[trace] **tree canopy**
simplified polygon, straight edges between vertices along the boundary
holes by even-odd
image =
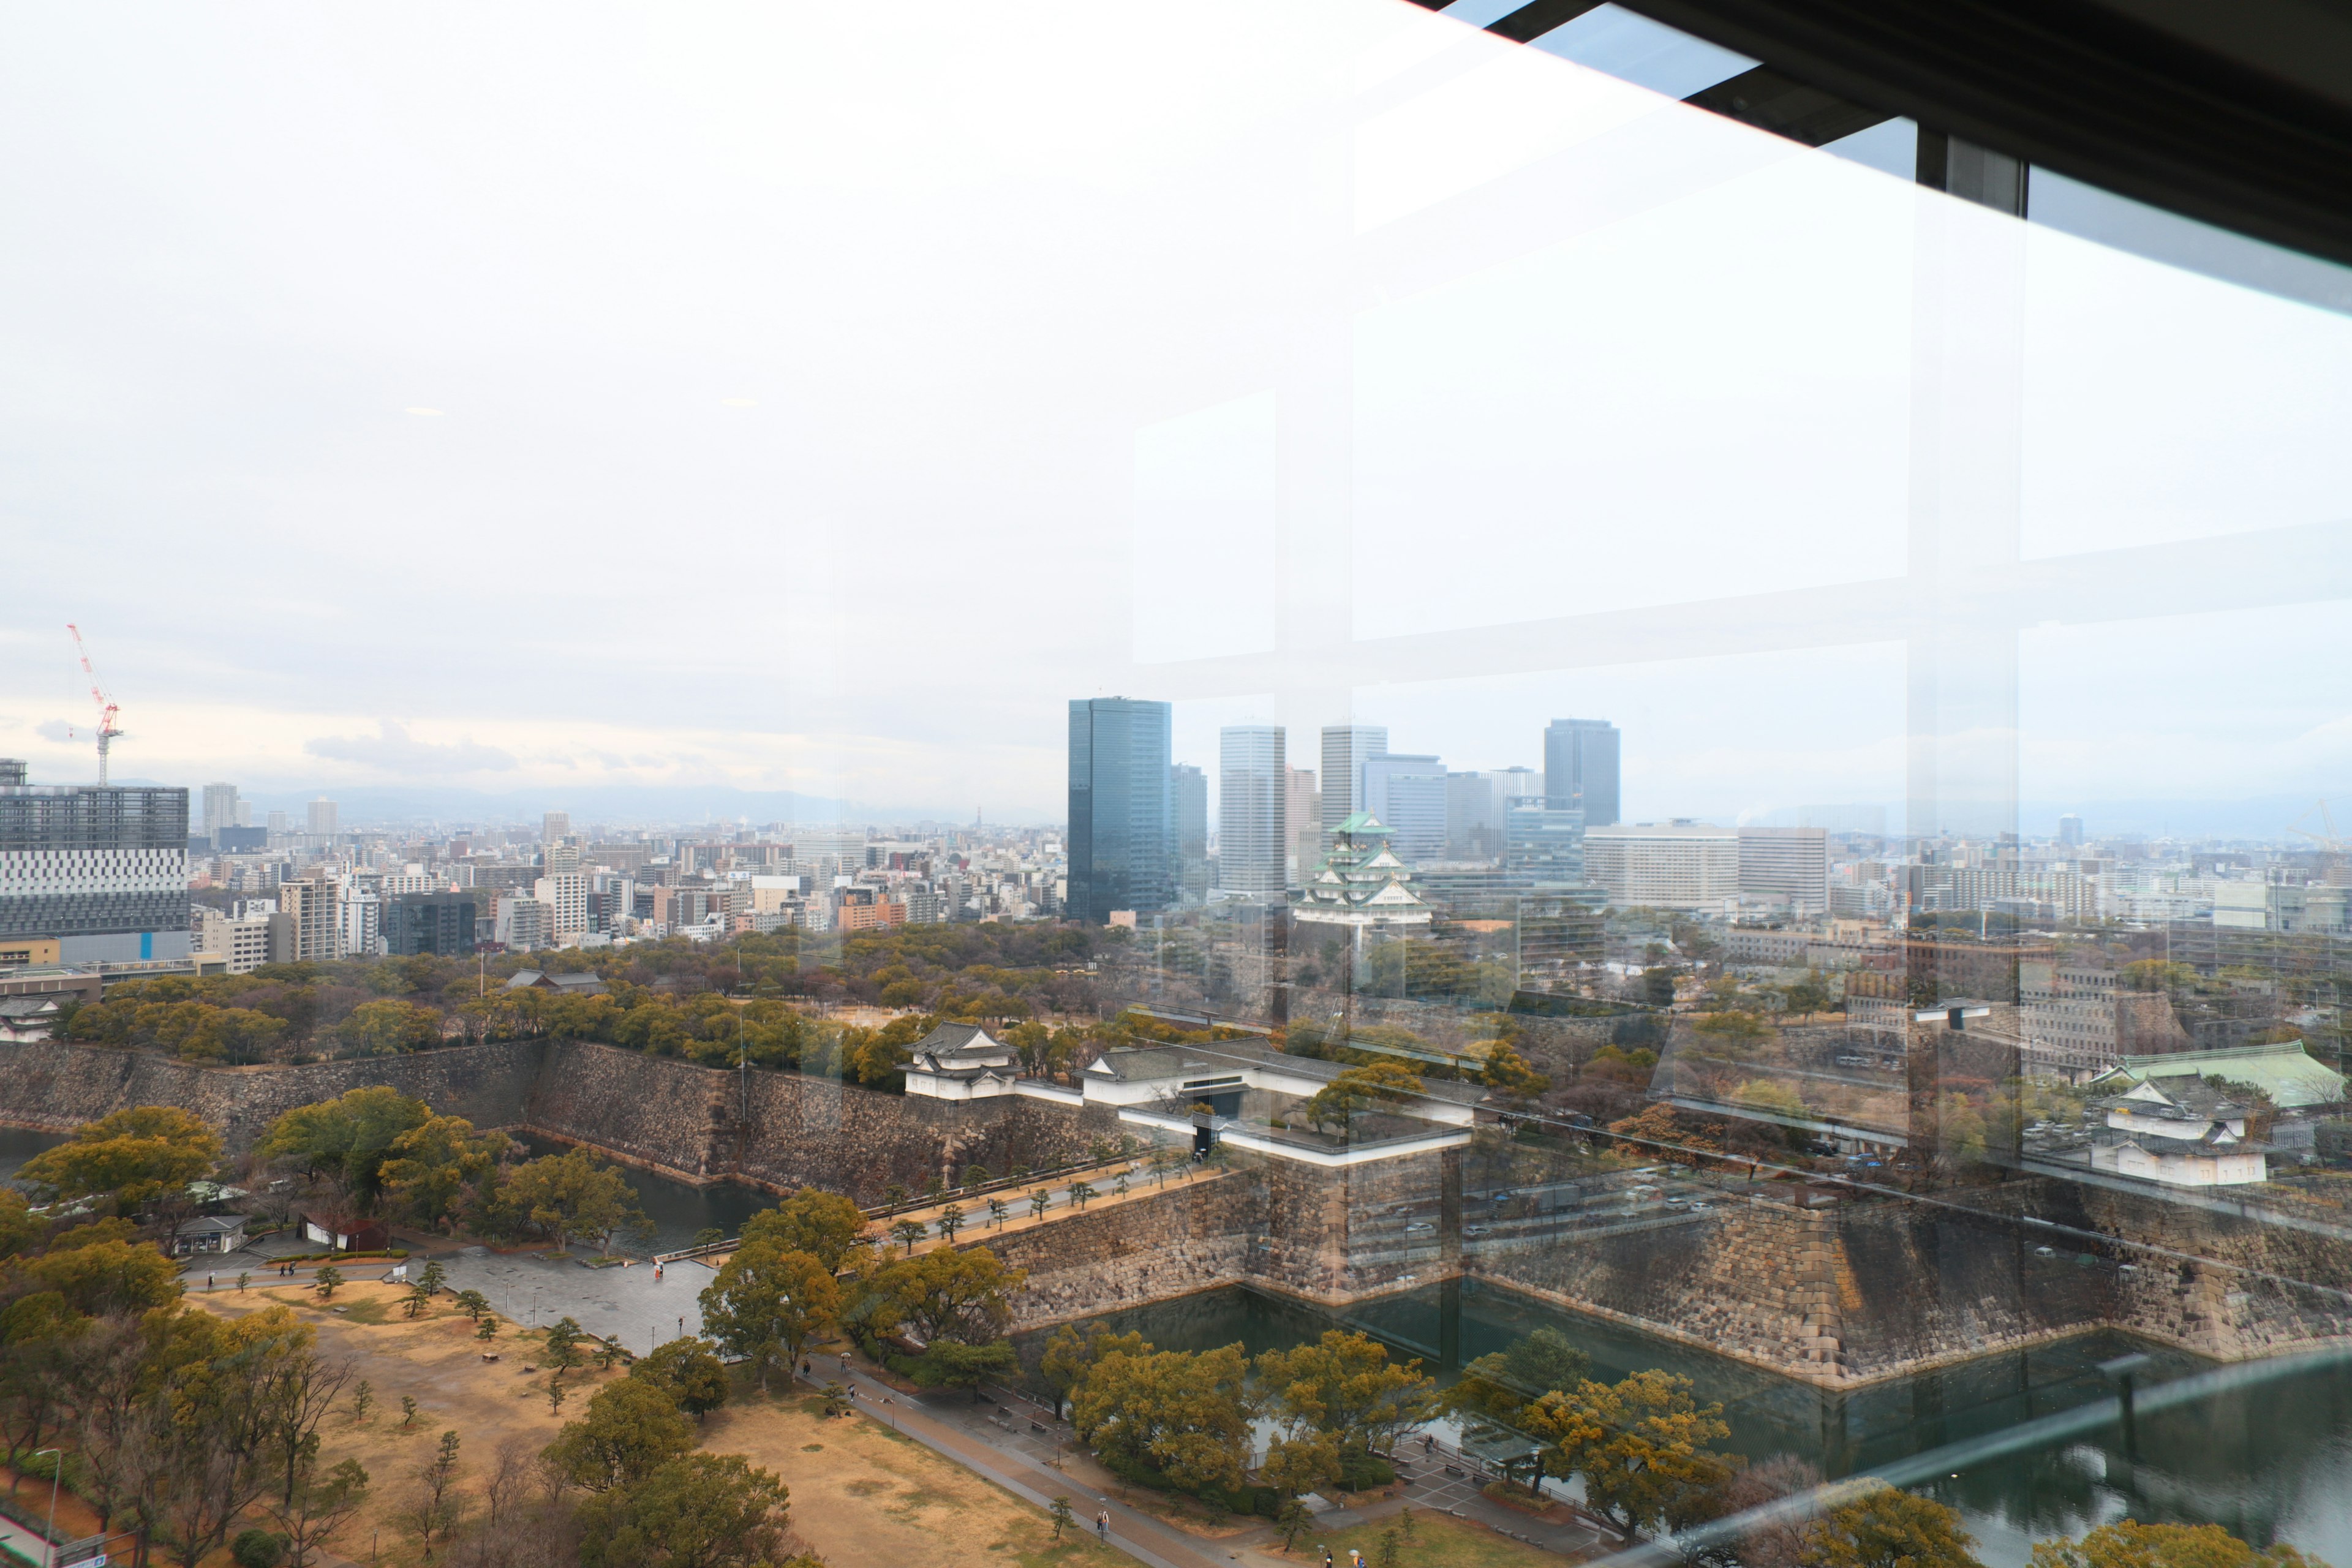
[[[121,1208],[136,1210],[213,1171],[224,1147],[220,1136],[194,1113],[169,1106],[130,1107],[77,1129],[67,1142],[35,1154],[18,1172],[19,1178],[60,1198],[111,1197]]]
[[[432,1117],[426,1103],[384,1085],[351,1089],[334,1100],[296,1108],[278,1117],[255,1147],[259,1158],[297,1163],[311,1176],[331,1175],[341,1183],[362,1206],[371,1205],[381,1189],[383,1166],[393,1155],[394,1143],[404,1134],[422,1126]]]
[[[789,1489],[769,1471],[753,1468],[742,1456],[694,1453],[669,1459],[632,1485],[591,1499],[580,1512],[582,1568],[768,1568],[783,1561]]]
[[[803,1186],[772,1208],[752,1215],[743,1226],[742,1241],[770,1240],[784,1251],[805,1253],[816,1258],[828,1271],[838,1272],[847,1264],[866,1226],[866,1218],[854,1202],[843,1195]]]
[[[810,1253],[785,1250],[765,1237],[742,1243],[698,1297],[706,1331],[722,1348],[750,1360],[757,1368],[763,1391],[772,1368],[791,1365],[809,1339],[837,1318],[840,1310],[839,1290],[832,1271]]]

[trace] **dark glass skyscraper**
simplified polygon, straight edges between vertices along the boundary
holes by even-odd
[[[1069,913],[1090,923],[1105,923],[1113,910],[1155,913],[1173,903],[1177,855],[1171,783],[1171,709],[1166,702],[1111,698],[1072,700],[1069,717]]]
[[[1620,822],[1620,732],[1609,721],[1554,720],[1545,731],[1546,795],[1554,808],[1581,810],[1585,827],[1612,826]]]

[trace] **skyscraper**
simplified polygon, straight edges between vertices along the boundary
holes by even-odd
[[[1409,863],[1419,865],[1442,856],[1446,837],[1447,774],[1436,755],[1389,753],[1368,758],[1362,764],[1361,807],[1391,829],[1391,848]]]
[[[1286,827],[1296,879],[1311,874],[1320,861],[1321,831],[1320,797],[1316,770],[1295,768],[1287,770]]]
[[[570,836],[572,831],[568,811],[550,811],[543,813],[541,838],[542,843],[551,844]]]
[[[331,837],[337,833],[337,805],[322,796],[308,804],[308,832],[314,836]]]
[[[1287,778],[1286,731],[1277,725],[1236,725],[1221,730],[1220,837],[1218,887],[1243,894],[1281,894],[1287,887],[1286,828]]]
[[[2083,819],[2078,815],[2067,814],[2061,816],[2058,821],[2057,841],[2060,846],[2069,847],[2079,847],[2084,842]]]
[[[55,940],[65,963],[182,959],[190,952],[186,859],[190,802],[186,788],[30,784],[24,763],[0,758],[0,940]]]
[[[1189,901],[1198,902],[1204,898],[1209,885],[1206,777],[1201,767],[1178,763],[1171,768],[1172,804],[1179,868],[1179,888]]]
[[[238,793],[235,784],[216,782],[205,784],[203,790],[203,832],[216,837],[222,828],[240,826]]]
[[[1548,797],[1554,807],[1581,809],[1587,828],[1615,825],[1620,819],[1620,732],[1610,721],[1591,720],[1555,720],[1545,731],[1545,771]]]
[[[1109,698],[1072,700],[1069,712],[1068,907],[1074,918],[1104,924],[1114,910],[1156,913],[1172,903],[1175,852],[1171,762],[1171,708],[1167,702]]]
[[[1528,886],[1539,889],[1576,888],[1585,883],[1584,823],[1580,810],[1552,805],[1542,796],[1517,796],[1509,798],[1505,811],[1505,869],[1515,877],[1526,879]]]
[[[1349,815],[1363,808],[1362,764],[1372,756],[1387,753],[1389,734],[1386,726],[1358,725],[1325,726],[1321,732],[1321,813],[1323,832],[1327,839]]]

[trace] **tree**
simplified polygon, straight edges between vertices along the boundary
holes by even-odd
[[[381,1186],[383,1166],[392,1157],[394,1142],[404,1133],[425,1124],[432,1116],[425,1102],[383,1086],[352,1089],[335,1100],[297,1108],[277,1118],[254,1150],[261,1160],[296,1163],[311,1177],[331,1176],[349,1190],[364,1207],[372,1204]]]
[[[452,1227],[470,1197],[478,1196],[513,1142],[502,1132],[477,1133],[469,1121],[456,1116],[434,1116],[394,1137],[378,1173],[383,1193],[414,1221],[438,1228]]]
[[[121,1210],[136,1211],[214,1170],[224,1146],[218,1134],[193,1113],[173,1107],[144,1106],[126,1109],[78,1128],[68,1142],[36,1154],[20,1168],[16,1176],[56,1199],[110,1196]]]
[[[2263,1550],[2255,1547],[2218,1525],[2143,1524],[2126,1518],[2092,1531],[2078,1544],[2062,1539],[2037,1542],[2032,1550],[2032,1568],[2322,1568],[2317,1560],[2282,1542]]]
[[[1234,1488],[1242,1484],[1252,1444],[1251,1423],[1255,1403],[1247,1382],[1248,1360],[1236,1343],[1208,1352],[1108,1352],[1094,1364],[1073,1399],[1073,1423],[1113,1471],[1139,1478],[1156,1472],[1181,1489],[1196,1492],[1211,1488]]]
[[[1115,1336],[1099,1324],[1078,1325],[1064,1324],[1049,1340],[1042,1355],[1041,1371],[1047,1384],[1055,1393],[1055,1418],[1061,1417],[1066,1401],[1097,1362],[1115,1350],[1132,1355],[1150,1353],[1152,1348],[1139,1331]]]
[[[1517,1102],[1533,1101],[1550,1089],[1550,1078],[1535,1070],[1508,1042],[1498,1038],[1490,1043],[1481,1064],[1480,1080],[1499,1099]]]
[[[1799,1015],[1811,1015],[1828,1011],[1833,999],[1828,985],[1818,972],[1809,967],[1800,978],[1783,988],[1784,1005],[1789,1013]]]
[[[1588,1501],[1622,1529],[1655,1532],[1728,1479],[1734,1467],[1711,1447],[1729,1435],[1718,1404],[1699,1407],[1690,1396],[1691,1381],[1655,1369],[1633,1374],[1612,1387],[1586,1379],[1574,1391],[1554,1391],[1523,1406],[1516,1418],[1519,1429],[1550,1444],[1556,1473],[1582,1476]]]
[[[546,1342],[541,1344],[539,1358],[556,1371],[551,1374],[560,1378],[581,1363],[581,1326],[567,1317],[560,1317],[546,1334]]]
[[[418,1470],[418,1489],[406,1511],[407,1521],[415,1528],[427,1562],[431,1559],[436,1540],[447,1538],[457,1523],[461,1500],[452,1489],[460,1468],[460,1437],[452,1429],[442,1434],[433,1455]]]
[[[977,1247],[962,1251],[943,1248],[917,1258],[903,1258],[882,1267],[871,1280],[884,1298],[886,1317],[912,1328],[926,1345],[945,1338],[971,1344],[989,1343],[1003,1336],[1012,1314],[1007,1297],[1026,1280],[1025,1271],[1007,1269],[988,1248]]]
[[[772,1367],[795,1363],[806,1342],[838,1316],[839,1290],[833,1274],[812,1254],[782,1251],[773,1242],[761,1240],[740,1246],[699,1298],[706,1332],[723,1349],[750,1360],[757,1366],[763,1394]]]
[[[658,1347],[633,1365],[628,1375],[659,1384],[666,1388],[682,1411],[698,1419],[724,1405],[730,1390],[725,1365],[702,1340],[688,1337],[674,1340]]]
[[[964,1212],[959,1204],[949,1203],[940,1209],[936,1220],[938,1231],[943,1240],[951,1244],[956,1231],[962,1226],[965,1217]]]
[[[966,1166],[960,1178],[960,1185],[967,1188],[985,1184],[992,1178],[985,1165],[974,1163]]]
[[[1271,1413],[1290,1439],[1311,1433],[1330,1438],[1338,1455],[1341,1479],[1363,1470],[1371,1450],[1390,1447],[1402,1432],[1427,1418],[1434,1404],[1435,1384],[1419,1373],[1419,1362],[1395,1365],[1384,1345],[1362,1333],[1331,1330],[1311,1343],[1264,1353],[1257,1359],[1257,1373]]]
[[[1295,1550],[1298,1542],[1311,1532],[1313,1526],[1313,1515],[1297,1495],[1286,1498],[1276,1517],[1275,1528],[1286,1553]]]
[[[1082,1210],[1088,1200],[1097,1195],[1095,1187],[1084,1181],[1073,1182],[1068,1189],[1068,1200],[1073,1206]]]
[[[1425,1092],[1422,1078],[1402,1063],[1381,1059],[1369,1065],[1347,1068],[1302,1105],[1299,1119],[1318,1129],[1335,1125],[1344,1130],[1355,1114]]]
[[[929,1343],[916,1366],[915,1378],[922,1386],[948,1388],[961,1386],[969,1388],[976,1404],[981,1386],[991,1380],[1006,1384],[1020,1374],[1019,1358],[1009,1342],[1002,1341],[985,1344],[967,1344],[952,1339],[944,1339]]]
[[[837,1273],[850,1261],[867,1224],[862,1212],[845,1196],[804,1186],[773,1208],[754,1215],[743,1226],[741,1239],[745,1242],[762,1239],[774,1241],[782,1251],[805,1253],[817,1258],[828,1271]]]
[[[1981,1568],[1970,1549],[1975,1541],[1962,1527],[1958,1512],[1934,1500],[1883,1485],[1864,1497],[1833,1510],[1813,1526],[1809,1535],[1805,1561],[1809,1568]],[[2039,1564],[2042,1555],[2038,1548],[2034,1558]]]
[[[616,1167],[602,1163],[583,1148],[574,1147],[559,1155],[545,1156],[515,1167],[503,1187],[504,1198],[562,1249],[574,1236],[594,1238],[601,1251],[609,1253],[612,1237],[624,1228],[648,1228],[650,1224],[638,1203],[637,1194]]]
[[[695,1447],[694,1429],[667,1388],[656,1381],[625,1378],[600,1389],[589,1401],[584,1417],[566,1425],[544,1452],[548,1463],[569,1481],[597,1494],[635,1485],[667,1462],[688,1452]]]
[[[314,1289],[321,1302],[330,1301],[335,1290],[344,1283],[341,1271],[331,1265],[319,1268],[314,1279]]]
[[[487,1297],[478,1289],[469,1289],[457,1293],[456,1300],[458,1309],[478,1325],[492,1310]]]
[[[992,1196],[988,1199],[988,1206],[992,1226],[1000,1230],[1008,1211],[1008,1206],[1002,1197]]]
[[[1053,1539],[1059,1541],[1066,1527],[1070,1527],[1075,1523],[1070,1497],[1065,1495],[1054,1497],[1051,1505],[1051,1516],[1054,1527]]]
[[[788,1489],[770,1472],[751,1467],[741,1456],[697,1454],[668,1460],[635,1486],[591,1499],[581,1510],[583,1568],[755,1568],[785,1562],[784,1531],[788,1520]]]
[[[116,1312],[139,1312],[166,1306],[179,1299],[182,1289],[177,1268],[152,1245],[107,1239],[61,1249],[60,1244],[22,1266],[25,1277],[43,1291],[54,1291],[74,1313],[95,1318]]]
[[[443,1037],[442,1016],[433,1009],[401,1000],[384,999],[360,1004],[336,1026],[336,1037],[348,1052],[358,1055],[397,1055],[429,1049],[440,1044]]]
[[[1033,1220],[1042,1218],[1051,1206],[1051,1196],[1047,1189],[1039,1188],[1033,1191],[1028,1196]]]
[[[929,1233],[928,1226],[922,1222],[910,1219],[903,1219],[891,1226],[891,1236],[902,1244],[906,1255],[910,1256],[913,1246],[926,1237]]]
[[[1460,1380],[1443,1395],[1443,1407],[1458,1414],[1479,1415],[1507,1424],[1522,1406],[1547,1393],[1575,1388],[1590,1373],[1590,1358],[1558,1330],[1543,1326],[1503,1351],[1477,1358],[1465,1367]]]

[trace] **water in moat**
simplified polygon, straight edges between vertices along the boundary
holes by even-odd
[[[1566,1333],[1591,1356],[1594,1376],[1610,1381],[1654,1366],[1691,1378],[1700,1399],[1723,1403],[1733,1448],[1753,1459],[1793,1453],[1833,1478],[1867,1470],[1888,1473],[1960,1509],[1992,1568],[2021,1568],[2035,1540],[2081,1532],[2116,1517],[2220,1523],[2259,1542],[2284,1539],[2336,1564],[2352,1563],[2352,1359],[2301,1367],[2289,1376],[2261,1366],[2227,1368],[2117,1333],[2096,1332],[2021,1352],[2005,1352],[1842,1394],[1474,1280],[1418,1289],[1334,1313],[1246,1288],[1216,1289],[1104,1316],[1116,1331],[1139,1331],[1161,1349],[1202,1349],[1239,1342],[1253,1352],[1302,1342],[1334,1326],[1366,1331],[1449,1382],[1462,1364],[1547,1324]],[[2116,1394],[2098,1363],[2136,1352],[2151,1357],[2134,1380],[2140,1394],[2128,1443],[2119,1422],[2093,1409]],[[1953,1472],[1921,1478],[1916,1460],[1951,1451]],[[2006,1433],[2027,1437],[2009,1452],[1966,1451]],[[1033,1358],[1044,1336],[1023,1336]]]
[[[637,1190],[640,1203],[653,1225],[651,1246],[645,1246],[641,1237],[625,1237],[620,1241],[626,1249],[658,1253],[689,1247],[698,1234],[714,1228],[734,1237],[750,1215],[773,1205],[778,1199],[767,1192],[727,1181],[701,1187],[650,1173],[623,1167],[624,1177]],[[553,1141],[523,1135],[517,1138],[526,1157],[562,1152],[568,1145]]]
[[[39,1152],[67,1141],[65,1135],[15,1128],[0,1128],[0,1184],[11,1182],[25,1163]]]

